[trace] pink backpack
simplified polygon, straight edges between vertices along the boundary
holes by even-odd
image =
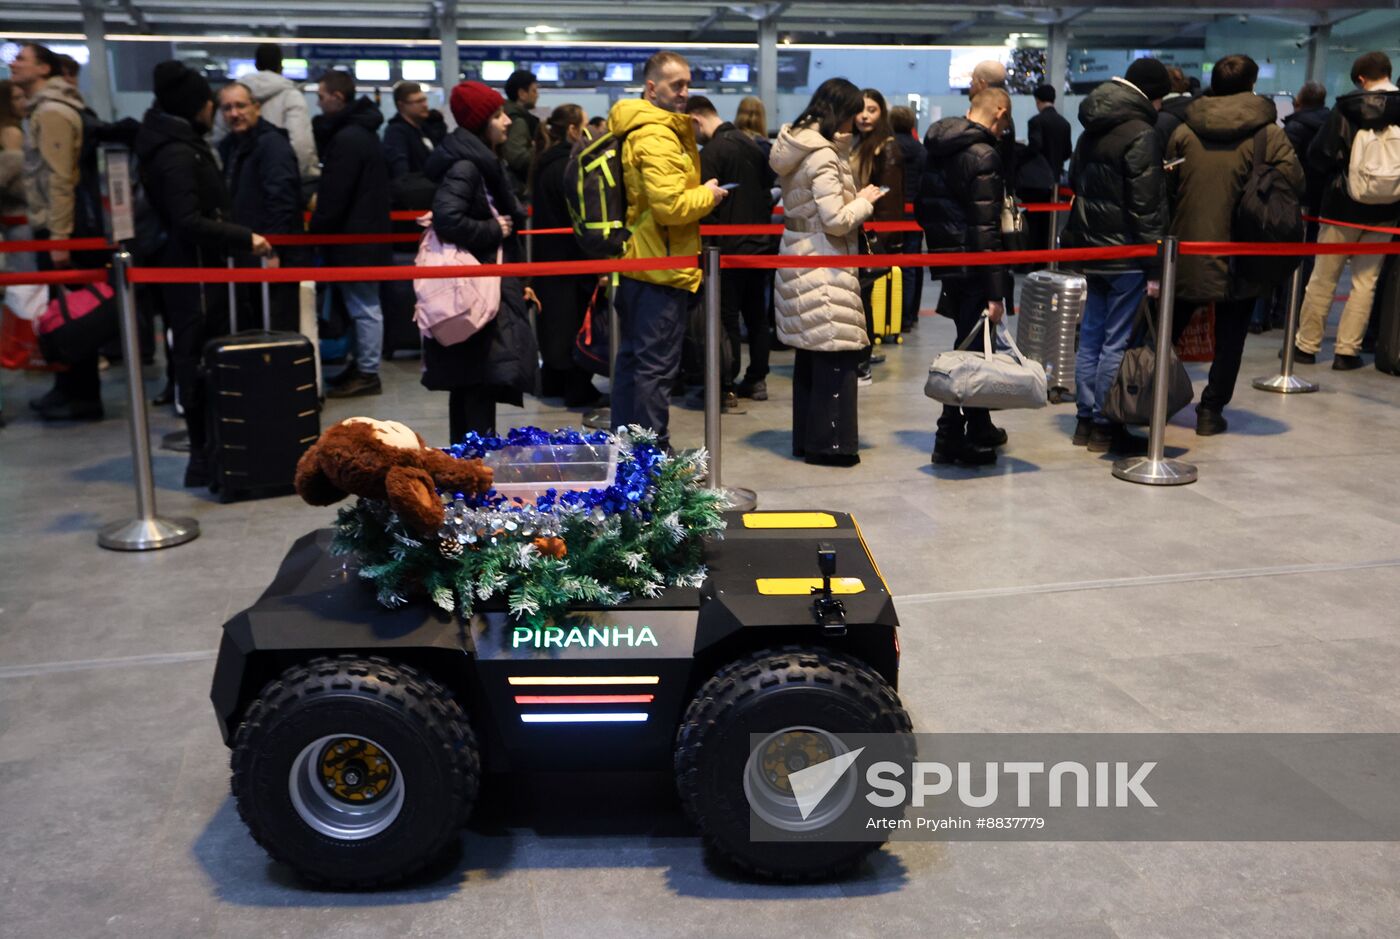
[[[422,334],[445,346],[464,342],[479,331],[497,315],[501,300],[501,277],[463,277],[463,278],[414,279],[416,299],[414,319]],[[425,267],[456,266],[479,266],[480,262],[468,251],[439,239],[431,225],[432,215],[430,211],[416,221],[428,230],[420,243],[415,265]],[[498,247],[496,263],[501,263],[502,255]]]

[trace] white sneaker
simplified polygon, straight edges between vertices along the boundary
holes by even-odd
[[[873,385],[873,373],[867,372],[863,374],[859,373],[857,381],[858,387],[865,387]]]

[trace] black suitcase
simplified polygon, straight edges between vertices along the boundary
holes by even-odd
[[[280,495],[292,492],[297,461],[320,434],[316,363],[311,341],[299,333],[259,329],[211,339],[204,346],[202,364],[206,385],[207,428],[210,469],[210,489],[225,503],[243,495]]]
[[[1393,375],[1400,375],[1400,256],[1386,256],[1377,286],[1372,315],[1376,330],[1375,353],[1374,363],[1377,370]]]

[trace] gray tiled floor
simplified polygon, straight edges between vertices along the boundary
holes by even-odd
[[[162,512],[198,516],[204,535],[182,548],[142,556],[105,553],[93,544],[96,525],[132,511],[120,368],[107,373],[105,395],[114,419],[99,425],[41,427],[24,413],[23,402],[43,381],[4,373],[10,427],[0,432],[0,903],[4,936],[625,936],[786,934],[814,923],[831,936],[975,935],[1096,937],[1393,935],[1400,916],[1400,847],[1387,844],[895,844],[847,882],[795,888],[733,881],[709,869],[661,778],[609,780],[599,810],[574,818],[544,780],[522,795],[489,797],[457,851],[415,884],[379,895],[325,893],[302,887],[251,843],[228,797],[227,761],[206,700],[219,624],[263,590],[290,541],[332,516],[288,498],[224,506],[181,488],[182,458],[159,451],[155,463]],[[904,656],[902,693],[920,729],[955,731],[1400,731],[1400,497],[1399,381],[1369,369],[1341,375],[1313,366],[1321,394],[1287,398],[1252,392],[1246,379],[1274,369],[1278,332],[1251,338],[1228,436],[1196,439],[1188,411],[1172,422],[1167,445],[1201,466],[1201,482],[1181,489],[1146,489],[1111,479],[1108,461],[1069,446],[1070,407],[1000,415],[1012,438],[1000,466],[976,472],[930,466],[934,406],[920,394],[925,363],[950,338],[947,324],[928,316],[861,394],[864,463],[853,471],[812,467],[786,457],[790,355],[776,355],[771,399],[725,421],[725,480],[758,489],[765,507],[823,506],[856,512],[901,604]],[[445,442],[445,399],[416,386],[416,360],[389,363],[384,397],[330,405],[328,420],[363,413],[406,420],[435,442]],[[534,402],[523,412],[503,408],[508,423],[568,424],[578,416]],[[701,415],[675,410],[676,441],[700,443]],[[153,415],[156,435],[177,427],[165,413]]]

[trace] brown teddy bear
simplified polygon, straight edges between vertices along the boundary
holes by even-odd
[[[295,478],[296,491],[308,504],[320,506],[336,503],[349,494],[388,502],[409,528],[426,537],[440,530],[446,516],[437,489],[467,493],[482,493],[492,486],[493,472],[478,459],[459,459],[427,445],[423,438],[402,423],[354,416],[328,428],[298,462]]]

